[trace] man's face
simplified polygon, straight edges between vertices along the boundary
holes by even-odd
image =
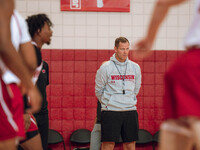
[[[120,42],[118,47],[114,47],[116,55],[115,53],[115,55],[116,59],[120,62],[125,62],[126,58],[127,59],[129,51],[129,43],[128,42],[124,43]]]
[[[49,45],[51,41],[52,34],[53,32],[50,27],[47,23],[45,23],[43,28],[41,29],[40,34],[43,41],[43,43],[45,43]]]

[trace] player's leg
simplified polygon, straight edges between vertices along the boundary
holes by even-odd
[[[170,120],[166,121],[161,125],[160,134],[159,150],[191,150],[191,149],[193,145],[193,139],[191,130],[188,126],[182,125],[177,122],[177,120]]]

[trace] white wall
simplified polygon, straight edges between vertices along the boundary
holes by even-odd
[[[150,17],[152,9],[154,5],[155,0],[131,0],[131,9],[130,13],[102,12],[78,12],[60,11],[60,0],[16,0],[16,8],[25,18],[29,15],[40,13],[45,13],[49,16],[52,21],[54,25],[53,30],[54,31],[52,40],[52,44],[50,46],[46,46],[43,48],[58,49],[113,49],[114,41],[116,37],[120,36],[124,36],[128,38],[131,43],[135,42],[143,36],[146,31]],[[191,22],[193,11],[194,0],[191,0],[175,8],[172,8],[168,16],[162,26],[157,37],[154,47],[154,49],[159,50],[183,50],[182,41],[190,22]]]

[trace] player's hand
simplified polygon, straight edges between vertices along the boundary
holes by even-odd
[[[19,83],[18,86],[20,90],[22,95],[25,95],[27,91],[26,90],[25,86],[21,83]]]
[[[30,116],[28,113],[25,113],[23,116],[24,120],[25,130],[26,132],[29,128],[31,123]]]
[[[42,98],[41,95],[36,86],[35,86],[31,87],[31,88],[27,90],[27,94],[29,98],[29,101],[30,107],[31,108],[27,109],[27,112],[31,113],[35,113],[39,111],[41,107]]]
[[[131,49],[135,50],[134,55],[135,58],[139,60],[141,60],[146,57],[150,55],[152,51],[151,50],[152,46],[152,42],[149,41],[145,39],[143,39],[139,41],[138,42],[131,46]]]

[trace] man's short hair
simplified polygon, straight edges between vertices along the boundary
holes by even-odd
[[[123,43],[124,43],[128,42],[129,44],[129,42],[127,38],[123,37],[118,37],[115,41],[115,47],[118,47],[120,42]]]
[[[51,21],[46,14],[35,14],[37,15],[28,16],[28,18],[26,20],[28,25],[29,31],[30,34],[33,39],[34,34],[39,30],[37,29],[41,30],[44,26],[46,22],[50,27],[54,25],[52,23]]]

